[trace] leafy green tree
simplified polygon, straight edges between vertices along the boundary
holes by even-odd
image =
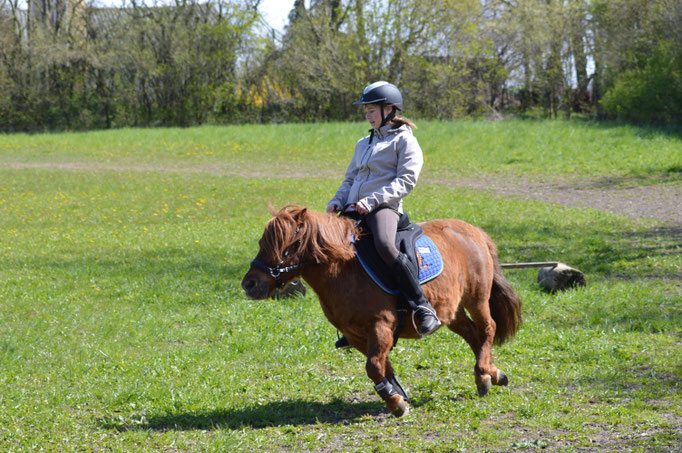
[[[211,122],[341,120],[359,117],[359,110],[351,104],[367,83],[384,78],[398,84],[406,97],[407,115],[448,119],[468,115],[487,115],[539,109],[547,116],[570,115],[574,111],[643,122],[680,122],[682,57],[682,3],[678,0],[319,0],[296,0],[283,35],[260,31],[259,0],[175,0],[171,5],[151,0],[130,0],[121,8],[96,8],[82,0],[0,0],[0,130],[74,129],[124,126],[189,125]]]
[[[682,59],[674,54],[668,45],[662,43],[653,52],[642,65],[624,71],[617,76],[603,98],[601,103],[605,113],[618,118],[645,123],[680,123],[682,119]]]
[[[642,122],[682,122],[682,104],[681,100],[682,86],[682,4],[674,0],[616,0],[612,1],[596,0],[592,4],[597,33],[595,57],[600,98],[603,90],[603,97],[600,107],[603,115]]]
[[[235,121],[240,115],[239,59],[243,58],[257,18],[258,1],[178,0],[167,6],[149,5],[134,0],[124,8],[93,8],[83,4],[81,0],[46,2],[29,1],[27,10],[20,10],[18,0],[1,0],[0,7],[0,77],[4,94],[0,98],[0,127],[4,129],[76,128],[111,127],[130,125],[190,125],[209,121]]]

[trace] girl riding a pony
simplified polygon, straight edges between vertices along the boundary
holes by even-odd
[[[423,163],[422,151],[412,131],[417,126],[396,114],[403,109],[402,95],[396,86],[384,81],[378,81],[366,87],[356,104],[364,105],[366,118],[372,128],[370,134],[357,142],[353,156],[345,174],[345,178],[334,196],[328,204],[327,213],[332,214],[340,213],[354,218],[363,217],[373,236],[375,246],[380,257],[395,275],[401,292],[405,295],[413,309],[419,335],[423,337],[434,332],[441,324],[432,306],[425,297],[417,278],[411,271],[407,257],[397,249],[395,243],[398,223],[403,213],[403,199],[415,188]],[[336,347],[345,347],[349,342],[343,337],[336,343]]]

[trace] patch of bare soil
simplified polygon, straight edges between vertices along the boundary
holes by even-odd
[[[108,171],[121,173],[126,172],[183,174],[196,174],[203,173],[215,176],[224,176],[288,178],[297,179],[309,178],[313,175],[319,177],[343,176],[342,172],[334,171],[334,172],[324,169],[311,169],[291,170],[287,168],[270,168],[266,169],[240,164],[211,163],[207,164],[190,164],[184,165],[176,163],[149,164],[145,163],[137,163],[133,164],[123,163],[83,162],[35,162],[31,163],[14,162],[10,163],[0,163],[0,169],[47,169],[71,171]]]
[[[682,227],[682,211],[680,200],[682,200],[682,181],[664,181],[651,185],[628,184],[628,180],[603,178],[599,179],[557,179],[551,182],[532,181],[515,176],[489,175],[485,177],[448,179],[426,179],[426,182],[445,184],[449,186],[491,191],[504,196],[519,196],[533,200],[583,208],[591,208],[629,217],[633,219],[652,219],[672,224],[677,227]],[[270,171],[217,163],[204,165],[193,165],[116,164],[85,162],[72,163],[68,162],[45,162],[41,163],[12,163],[0,164],[0,168],[18,169],[39,168],[73,171],[157,172],[162,173],[205,173],[220,176],[252,176],[257,177],[306,178],[313,174],[317,176],[342,177],[342,172],[326,170],[284,172]]]
[[[682,451],[682,447],[676,445],[679,435],[679,420],[677,426],[665,427],[649,427],[636,431],[631,432],[626,429],[615,426],[599,424],[584,425],[586,439],[578,441],[570,440],[575,434],[561,430],[553,430],[549,431],[524,429],[521,431],[528,431],[528,437],[513,444],[516,448],[528,451],[574,451],[578,452],[629,451],[639,450],[644,451],[655,451],[678,452]]]
[[[604,179],[556,180],[552,182],[541,182],[525,180],[518,177],[491,175],[484,178],[433,181],[457,187],[487,190],[506,196],[519,196],[533,200],[583,208],[590,208],[636,219],[653,219],[682,227],[682,183],[678,181],[672,182],[664,182],[646,186],[630,184],[625,180]]]

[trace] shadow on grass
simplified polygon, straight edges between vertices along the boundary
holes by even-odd
[[[572,121],[604,130],[617,129],[633,129],[638,137],[650,139],[659,136],[665,136],[673,138],[682,139],[682,127],[675,124],[666,124],[652,125],[640,124],[632,122],[612,120],[597,120],[590,118],[579,118],[575,117]]]
[[[672,262],[682,251],[682,227],[677,225],[650,228],[642,231],[623,231],[615,232],[610,236],[604,235],[601,244],[593,246],[592,253],[593,258],[591,265],[593,271],[601,274],[608,279],[631,280],[639,279],[644,280],[671,281],[682,279],[682,274],[679,269],[671,270],[666,266],[660,266],[656,264],[666,261]],[[589,255],[582,258],[588,268]],[[622,266],[625,262],[635,266]]]
[[[296,426],[318,424],[346,424],[359,423],[364,416],[375,417],[388,412],[382,402],[364,402],[350,403],[338,400],[327,403],[301,400],[289,400],[268,403],[257,406],[229,409],[221,409],[209,411],[191,411],[149,416],[132,416],[128,418],[118,417],[107,417],[99,420],[99,424],[105,429],[112,429],[123,432],[140,430],[165,431],[208,430],[223,429],[262,428],[277,426]]]
[[[605,229],[592,228],[587,235],[586,230],[589,226],[572,227],[556,224],[531,221],[508,225],[500,223],[483,226],[495,238],[527,238],[526,241],[499,245],[506,256],[502,256],[502,261],[561,261],[584,272],[588,276],[598,276],[608,279],[631,280],[674,280],[682,278],[681,272],[670,271],[669,266],[657,265],[666,260],[672,260],[681,253],[682,235],[682,227],[678,225],[659,226],[648,229],[611,228]]]
[[[29,269],[48,276],[61,285],[71,285],[80,280],[80,287],[85,286],[93,278],[110,282],[110,289],[114,294],[124,293],[130,288],[136,288],[136,292],[157,293],[167,292],[171,289],[177,292],[190,294],[196,291],[190,289],[203,287],[207,290],[224,291],[230,286],[241,292],[240,286],[241,278],[248,271],[251,255],[236,255],[230,251],[204,247],[180,248],[165,247],[160,249],[140,251],[127,249],[105,251],[98,253],[83,252],[67,257],[57,254],[50,256],[36,255],[5,260],[1,263],[4,269],[14,270],[19,276],[23,269]]]
[[[682,271],[675,266],[682,252],[682,227],[675,225],[642,228],[594,224],[594,229],[588,225],[572,226],[546,220],[534,224],[529,221],[508,225],[501,223],[490,225],[493,237],[510,238],[529,238],[528,242],[513,240],[501,246],[506,261],[560,261],[585,273],[588,288],[614,288],[614,296],[570,297],[564,300],[567,305],[558,310],[547,311],[544,315],[545,321],[558,329],[569,328],[577,325],[605,331],[616,329],[623,331],[657,333],[678,330],[680,316],[679,293]],[[513,275],[513,271],[505,271],[505,275]]]

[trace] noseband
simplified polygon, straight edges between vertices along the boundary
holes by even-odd
[[[277,265],[278,266],[271,267],[264,263],[256,259],[252,260],[251,265],[263,270],[275,279],[277,289],[280,289],[284,286],[280,276],[284,273],[291,272],[315,263],[312,262],[300,263],[290,266],[283,267],[282,265],[289,254],[291,248],[300,244],[300,240],[297,240],[286,249],[281,260]]]

